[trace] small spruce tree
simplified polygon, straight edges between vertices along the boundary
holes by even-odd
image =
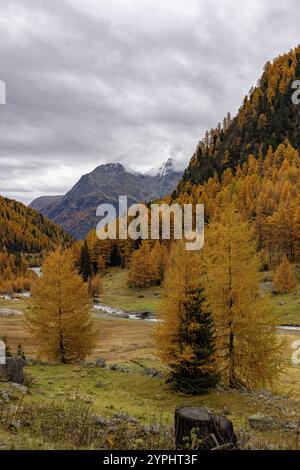
[[[201,283],[202,270],[199,255],[189,251],[185,251],[182,243],[175,243],[171,251],[170,260],[165,276],[164,289],[164,299],[161,314],[162,321],[157,325],[156,337],[159,354],[163,360],[171,369],[170,380],[176,390],[188,394],[197,394],[204,393],[217,382],[217,378],[214,361],[214,332],[212,319]]]
[[[89,249],[88,247],[87,240],[85,240],[81,250],[80,261],[80,273],[82,277],[85,282],[92,277],[92,265],[90,257]]]

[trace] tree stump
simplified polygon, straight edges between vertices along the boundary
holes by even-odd
[[[6,363],[1,365],[0,366],[0,376],[5,376],[8,380],[16,383],[23,384],[24,380],[24,373],[23,368],[25,364],[25,361],[20,357],[17,356],[13,357],[7,357],[6,359]]]
[[[232,423],[225,417],[213,414],[203,407],[184,407],[186,408],[176,409],[175,414],[175,437],[176,449],[186,449],[205,450],[223,448],[234,448],[236,444],[237,440],[234,432]]]

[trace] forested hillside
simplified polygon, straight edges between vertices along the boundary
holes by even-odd
[[[300,147],[300,107],[292,103],[291,95],[294,91],[291,86],[293,81],[300,77],[300,45],[293,50],[276,58],[272,63],[267,61],[262,75],[256,87],[250,90],[249,95],[245,96],[243,103],[236,117],[232,118],[229,113],[222,123],[219,123],[216,128],[206,132],[204,139],[200,141],[179,186],[179,192],[183,190],[186,182],[197,183],[202,183],[215,174],[221,175],[228,168],[233,169],[247,160],[252,153],[256,158],[260,156],[266,156],[269,145],[276,149],[286,138],[298,151]]]
[[[64,230],[34,210],[17,201],[0,196],[0,251],[6,250],[10,252],[18,252],[39,253],[45,250],[50,250],[59,240],[64,244],[73,239]]]

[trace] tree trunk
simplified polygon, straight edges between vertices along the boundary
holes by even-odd
[[[216,449],[220,446],[235,447],[237,440],[234,432],[232,423],[226,418],[222,416],[215,415],[207,410],[206,408],[186,407],[180,409],[176,409],[175,414],[175,437],[176,449],[190,449],[207,450],[215,448]]]

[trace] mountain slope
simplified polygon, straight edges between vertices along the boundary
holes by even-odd
[[[159,169],[145,174],[127,171],[121,164],[105,164],[98,167],[90,173],[83,176],[80,179],[66,195],[62,196],[46,197],[38,198],[31,203],[30,207],[37,209],[43,214],[62,226],[66,230],[77,238],[84,238],[90,229],[94,228],[99,220],[96,216],[96,210],[97,206],[103,203],[112,203],[117,209],[118,205],[118,198],[123,195],[128,196],[128,204],[156,199],[168,194],[174,190],[182,174],[174,169],[172,159],[168,159]]]
[[[63,243],[70,241],[71,237],[60,227],[55,224],[33,209],[27,207],[20,202],[0,196],[0,251],[5,249],[10,252],[23,252],[38,253],[52,248],[56,242],[60,240]]]
[[[265,66],[262,76],[257,86],[251,90],[245,98],[237,116],[233,119],[228,115],[223,122],[223,126],[219,123],[217,127],[206,133],[205,138],[199,143],[179,186],[178,191],[180,192],[185,183],[189,181],[193,184],[201,184],[216,173],[220,175],[228,168],[236,168],[239,163],[243,163],[252,153],[256,158],[260,155],[265,155],[269,146],[275,148],[287,138],[296,150],[300,150],[300,105],[293,104],[292,95],[295,90],[291,87],[293,81],[300,78],[300,45],[293,50],[275,59],[272,63],[268,62]]]

